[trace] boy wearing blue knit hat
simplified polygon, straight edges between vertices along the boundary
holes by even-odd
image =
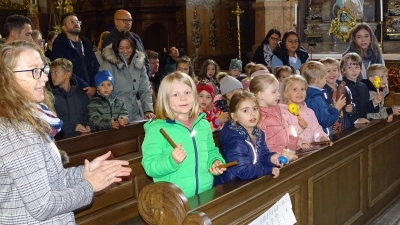
[[[229,75],[238,79],[241,74],[242,68],[242,61],[238,59],[231,59],[231,61],[229,67]]]
[[[87,106],[87,111],[89,120],[96,130],[117,129],[121,126],[124,126],[128,124],[128,113],[125,106],[123,101],[112,94],[113,87],[114,83],[114,78],[110,72],[106,70],[103,70],[98,72],[95,76],[95,84],[97,89],[97,93],[91,98],[89,103]]]

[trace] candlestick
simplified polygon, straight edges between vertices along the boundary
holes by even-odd
[[[383,0],[380,0],[380,21],[383,21]]]
[[[236,15],[237,19],[237,24],[238,32],[237,30],[238,36],[238,49],[239,53],[238,54],[238,58],[241,59],[241,43],[240,32],[241,34],[240,27],[240,15],[244,13],[244,12],[239,6],[238,2],[237,1],[236,8],[236,9],[231,12]]]
[[[295,3],[295,12],[294,16],[295,20],[294,24],[297,25],[297,3]]]

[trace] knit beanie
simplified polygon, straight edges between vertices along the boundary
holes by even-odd
[[[215,95],[214,91],[214,87],[210,84],[206,83],[207,84],[203,84],[199,83],[196,87],[198,95],[199,94],[204,90],[205,91],[211,95],[212,99],[214,99]]]
[[[97,89],[98,87],[102,82],[107,81],[107,80],[111,82],[114,87],[114,78],[112,74],[108,71],[107,70],[103,70],[98,72],[97,73],[95,76],[95,84]]]
[[[243,89],[243,86],[241,82],[237,79],[231,76],[226,76],[222,78],[219,83],[220,83],[220,90],[222,95],[224,95],[228,92],[232,91],[233,90],[239,89]]]
[[[238,59],[231,59],[230,65],[229,66],[229,70],[232,70],[237,68],[238,69],[241,71],[242,71],[242,61]]]

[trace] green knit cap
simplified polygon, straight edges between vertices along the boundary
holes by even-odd
[[[229,70],[232,70],[237,68],[238,69],[241,71],[242,71],[242,61],[238,59],[231,59],[230,66],[229,65]]]

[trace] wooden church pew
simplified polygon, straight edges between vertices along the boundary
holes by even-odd
[[[286,193],[290,194],[294,212],[299,225],[369,224],[385,211],[390,205],[400,197],[400,172],[398,168],[400,156],[399,144],[400,134],[400,121],[397,117],[391,124],[384,121],[375,121],[363,128],[355,129],[335,137],[333,147],[323,147],[318,150],[300,155],[300,159],[282,169],[279,177],[274,179],[270,176],[265,176],[251,181],[241,181],[237,180],[218,186],[188,199],[183,194],[175,185],[167,182],[153,183],[145,187],[139,195],[139,210],[143,218],[152,224],[248,224],[266,211],[281,197]]]

